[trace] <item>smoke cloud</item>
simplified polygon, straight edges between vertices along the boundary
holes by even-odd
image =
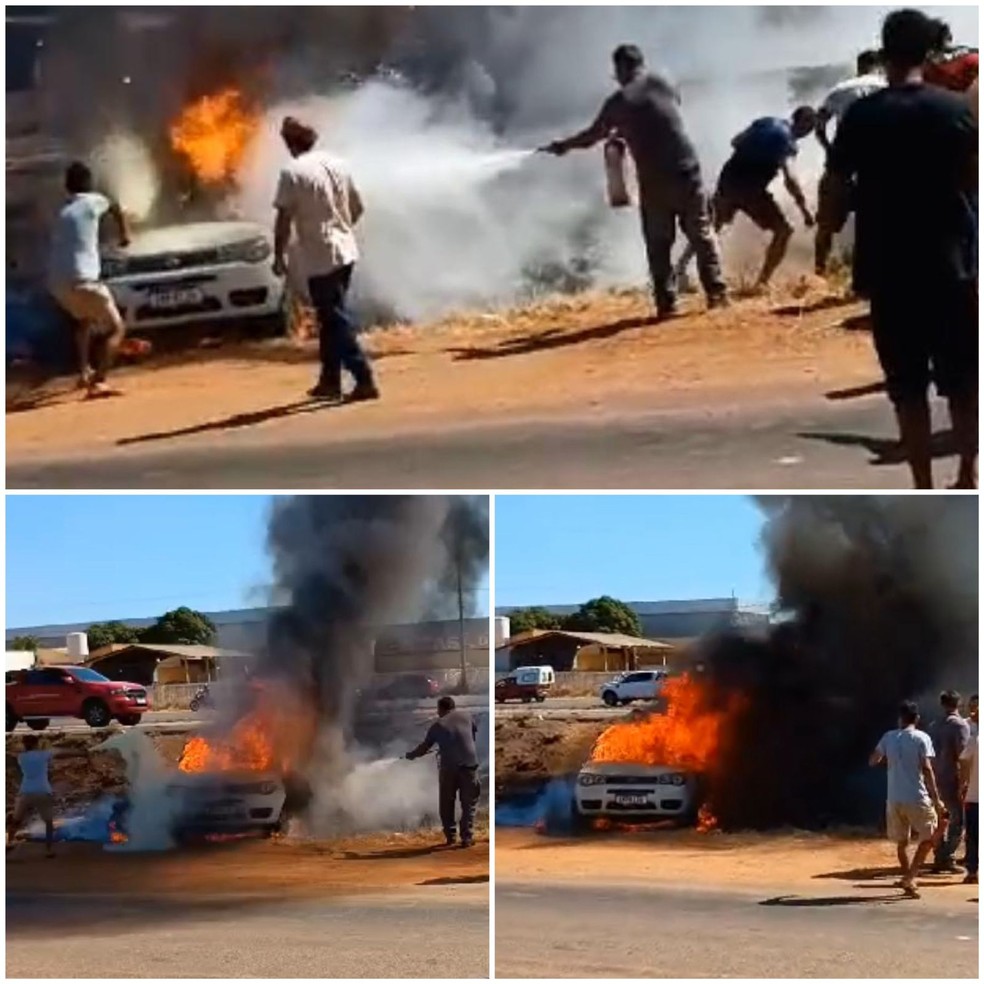
[[[866,758],[883,732],[894,726],[900,701],[918,697],[926,721],[938,717],[937,693],[942,687],[976,688],[978,639],[978,513],[976,500],[957,496],[932,499],[898,496],[792,496],[759,498],[766,520],[761,540],[776,587],[780,621],[762,638],[732,633],[705,641],[703,655],[713,689],[720,696],[738,690],[749,700],[746,709],[734,720],[710,780],[710,806],[725,828],[764,827],[788,824],[812,828],[835,822],[872,822],[880,816],[884,801],[884,776],[866,768]]]

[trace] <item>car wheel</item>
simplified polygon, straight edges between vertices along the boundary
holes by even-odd
[[[602,696],[603,702],[610,707],[618,706],[619,700],[615,692],[610,690],[605,690]]]
[[[133,726],[139,724],[143,716],[139,714],[133,714],[131,715],[122,715],[118,717],[118,721],[125,726]]]
[[[43,731],[50,725],[50,719],[30,719],[25,722],[30,729],[36,731]]]
[[[13,732],[19,720],[19,719],[8,706],[6,714],[6,729],[7,733]]]
[[[192,712],[197,712],[200,706],[200,702],[196,699],[192,699],[189,706]]]
[[[526,704],[530,703],[532,698],[528,696],[524,696],[522,697],[522,701],[525,705]]]
[[[547,699],[543,695],[539,695],[535,698],[537,702],[542,703]]]
[[[90,699],[83,707],[83,719],[90,727],[97,728],[106,727],[110,722],[112,717],[107,706],[102,701],[95,699]]]

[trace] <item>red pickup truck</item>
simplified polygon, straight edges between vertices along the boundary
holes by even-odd
[[[45,730],[53,717],[78,717],[94,728],[106,727],[114,718],[124,725],[134,725],[140,722],[143,713],[150,709],[150,699],[146,688],[136,684],[111,680],[87,667],[65,666],[12,671],[6,674],[6,732],[11,732],[22,719],[32,730]]]

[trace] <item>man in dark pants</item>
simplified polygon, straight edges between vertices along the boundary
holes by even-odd
[[[616,78],[621,88],[606,100],[594,122],[585,130],[566,139],[554,141],[541,149],[558,157],[573,149],[589,148],[615,134],[625,140],[634,159],[639,187],[641,216],[658,316],[665,319],[676,314],[677,289],[671,254],[678,223],[697,258],[701,281],[711,308],[725,305],[727,301],[718,248],[712,229],[708,205],[695,148],[685,130],[681,114],[679,95],[666,79],[646,71],[643,55],[635,45],[620,45],[613,54]]]
[[[437,705],[439,719],[431,725],[422,743],[405,755],[410,761],[425,755],[436,743],[439,757],[439,811],[447,845],[455,844],[455,801],[460,800],[461,813],[458,829],[462,848],[470,847],[473,843],[473,826],[480,793],[480,785],[477,778],[478,763],[475,744],[477,725],[468,711],[456,709],[454,698],[442,695]]]
[[[968,884],[978,884],[979,838],[979,773],[978,768],[979,738],[977,728],[977,695],[971,698],[972,705],[971,716],[971,731],[968,743],[961,757],[961,787],[964,811],[966,838],[966,854],[964,860],[967,872],[964,882]]]
[[[797,205],[808,228],[813,226],[814,220],[790,162],[797,153],[797,142],[815,130],[816,115],[811,106],[796,109],[790,120],[768,117],[757,119],[732,141],[733,153],[722,169],[712,204],[715,229],[719,230],[732,222],[741,211],[761,229],[772,235],[756,285],[756,290],[764,290],[784,257],[793,232],[793,227],[769,190],[769,185],[781,173],[787,190]],[[683,276],[693,254],[688,248],[677,262],[677,274]]]
[[[341,372],[343,367],[354,377],[355,387],[345,399],[350,402],[377,399],[379,395],[368,360],[358,340],[355,324],[345,302],[358,252],[354,227],[363,213],[362,201],[350,176],[338,160],[315,148],[317,132],[288,116],[283,123],[281,135],[293,159],[281,172],[275,201],[274,270],[280,277],[287,273],[286,253],[293,227],[297,235],[298,255],[319,324],[320,379],[308,395],[334,403],[342,400]]]
[[[945,717],[934,725],[930,732],[936,754],[933,763],[938,790],[949,815],[949,825],[945,837],[940,838],[935,846],[934,857],[934,870],[941,873],[953,873],[959,870],[953,858],[963,833],[963,799],[961,793],[961,773],[960,760],[967,746],[970,735],[968,723],[959,714],[960,695],[953,690],[943,692],[940,696],[940,704]]]
[[[874,343],[898,421],[901,442],[916,488],[933,488],[929,386],[932,381],[947,400],[959,461],[956,488],[976,488],[978,433],[977,174],[978,133],[969,105],[965,97],[923,83],[922,67],[936,38],[932,21],[918,10],[899,10],[887,16],[882,29],[883,62],[889,86],[851,104],[840,123],[827,163],[828,173],[849,190],[853,182],[855,215],[854,290],[870,300]]]

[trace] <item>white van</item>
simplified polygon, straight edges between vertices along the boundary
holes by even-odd
[[[500,703],[510,700],[521,700],[526,703],[533,701],[543,702],[555,681],[555,674],[552,666],[527,666],[516,668],[504,678],[495,682],[495,700]]]

